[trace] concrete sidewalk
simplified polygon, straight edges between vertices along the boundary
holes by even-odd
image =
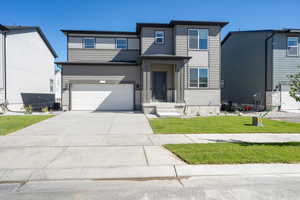
[[[28,169],[0,170],[0,183],[7,182],[16,182],[39,181],[71,180],[109,180],[113,179],[117,180],[130,179],[142,179],[146,180],[151,179],[159,179],[166,178],[170,179],[185,178],[193,176],[244,176],[261,175],[266,176],[271,175],[300,177],[300,164],[244,164],[240,165],[172,165],[150,166],[111,167],[93,168],[70,168],[40,169]]]

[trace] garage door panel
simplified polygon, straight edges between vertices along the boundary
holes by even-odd
[[[296,110],[300,109],[300,103],[295,100],[295,99],[291,97],[288,91],[282,91],[281,94],[281,110]]]
[[[72,89],[72,110],[133,110],[133,84],[121,84],[115,85],[101,84],[75,84]]]

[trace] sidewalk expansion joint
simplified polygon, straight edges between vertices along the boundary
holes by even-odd
[[[184,185],[181,180],[181,178],[189,178],[187,177],[179,177],[177,171],[176,167],[177,166],[173,165],[174,170],[176,179],[177,179],[180,185],[182,185],[183,188],[184,186]]]
[[[142,146],[145,158],[147,166],[149,166],[149,162],[146,151],[144,146]]]

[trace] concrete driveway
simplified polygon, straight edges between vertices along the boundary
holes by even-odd
[[[56,135],[89,136],[93,135],[114,134],[127,134],[134,135],[153,134],[152,130],[144,114],[140,113],[132,112],[100,112],[78,111],[72,111],[63,113],[55,117],[50,119],[26,128],[14,133],[14,135],[21,135],[19,134],[28,135],[43,136],[47,135],[52,136]]]
[[[126,112],[66,112],[57,116],[26,128],[9,135],[0,137],[0,183],[10,181],[45,180],[49,179],[54,180],[77,179],[151,177],[172,177],[177,176],[183,168],[189,166],[160,145],[170,143],[202,143],[226,141],[249,141],[262,142],[271,141],[275,142],[286,141],[300,141],[300,134],[196,134],[186,135],[182,134],[178,135],[163,135],[153,134],[147,119],[142,113]],[[187,172],[193,172],[189,167]],[[213,173],[217,172],[219,170],[214,170]],[[231,169],[230,172],[235,171]]]

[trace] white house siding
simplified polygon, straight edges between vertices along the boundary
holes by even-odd
[[[7,75],[7,99],[9,103],[9,108],[13,110],[20,110],[23,106],[23,101],[20,93],[50,93],[50,79],[55,80],[54,58],[46,45],[40,36],[36,31],[18,31],[10,31],[7,35]]]
[[[0,30],[0,103],[3,103],[5,98],[4,89],[4,35]]]

